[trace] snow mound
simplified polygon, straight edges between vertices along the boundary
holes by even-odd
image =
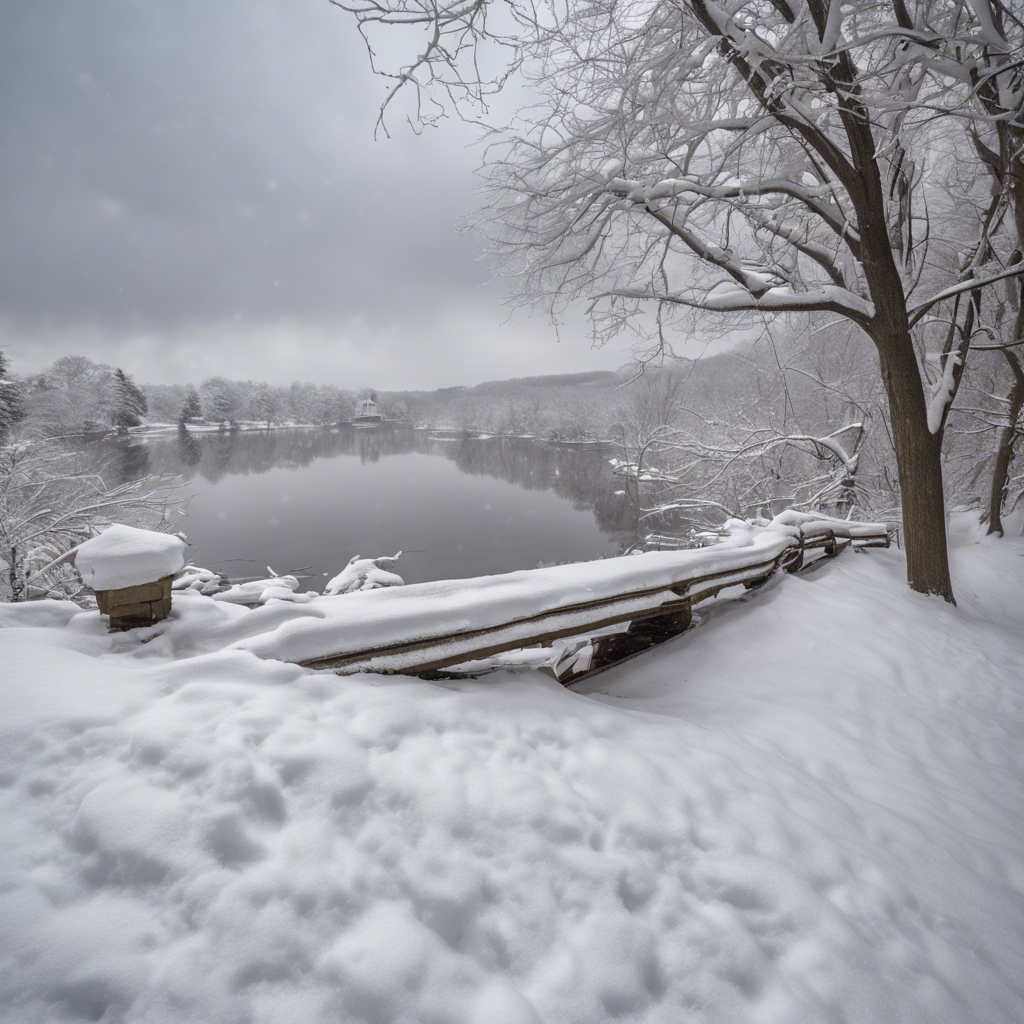
[[[207,595],[212,595],[229,588],[224,575],[205,568],[190,565],[183,568],[172,582],[172,591],[194,590]]]
[[[299,612],[278,601],[250,612],[187,590],[167,621],[135,635],[107,635],[96,612],[6,616],[0,665],[0,704],[19,713],[0,722],[0,1017],[23,1024],[48,1022],[347,1024],[792,1024],[1017,1024],[1024,1001],[1024,825],[1019,810],[1024,766],[1024,543],[968,544],[952,553],[959,608],[907,591],[898,551],[853,555],[763,589],[754,601],[711,605],[700,628],[593,680],[590,695],[570,692],[531,670],[442,684],[394,677],[320,675],[234,649],[182,657],[187,635],[222,636]]]
[[[275,576],[234,585],[213,595],[215,600],[235,604],[252,606],[263,603],[272,598],[291,600],[297,598],[305,600],[307,596],[295,594],[300,584],[298,579],[292,575]]]
[[[175,573],[183,567],[185,544],[183,539],[175,535],[140,529],[122,524],[113,524],[80,546],[75,557],[75,564],[85,583],[94,590],[112,590],[152,582]]]
[[[358,555],[354,556],[343,570],[329,581],[324,590],[324,596],[335,596],[362,591],[366,591],[404,585],[404,579],[391,571],[402,553],[400,550],[394,557],[363,558]]]

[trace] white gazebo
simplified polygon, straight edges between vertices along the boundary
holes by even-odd
[[[381,422],[382,418],[378,403],[372,399],[363,399],[359,401],[356,414],[353,421],[357,423],[377,423]]]

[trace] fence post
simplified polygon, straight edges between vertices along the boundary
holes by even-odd
[[[786,571],[792,574],[798,572],[803,567],[805,547],[805,538],[802,526],[798,528],[798,548],[796,556],[786,566]]]

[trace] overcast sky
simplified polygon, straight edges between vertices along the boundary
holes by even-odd
[[[503,283],[489,284],[478,238],[458,236],[458,222],[474,210],[473,173],[478,157],[467,128],[454,122],[418,137],[399,122],[388,139],[373,140],[373,125],[385,84],[372,75],[352,21],[325,0],[88,0],[0,0],[0,344],[19,373],[35,370],[72,351],[120,366],[144,382],[198,381],[214,373],[281,383],[296,379],[385,388],[429,388],[520,375],[614,368],[628,359],[626,350],[592,350],[582,328],[563,331],[561,343],[543,317],[507,322]]]

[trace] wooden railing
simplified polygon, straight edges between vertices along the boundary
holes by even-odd
[[[516,649],[589,634],[629,622],[627,630],[600,639],[589,658],[555,674],[577,677],[671,637],[688,627],[693,607],[732,586],[756,587],[781,570],[796,571],[823,557],[837,555],[847,547],[889,547],[890,537],[887,525],[848,522],[787,512],[762,529],[754,528],[721,544],[695,550],[656,552],[466,580],[441,581],[355,594],[316,603],[317,614],[290,620],[274,630],[239,643],[259,655],[296,662],[306,667],[348,674],[363,671],[420,675]]]
[[[308,615],[296,617],[273,630],[241,641],[239,645],[265,657],[281,658],[308,668],[343,673],[374,672],[422,675],[517,648],[548,644],[569,637],[579,638],[628,623],[628,630],[600,638],[590,658],[563,673],[575,677],[619,660],[686,630],[694,606],[732,587],[756,588],[780,570],[796,571],[822,557],[838,555],[848,547],[889,547],[889,527],[880,523],[863,523],[785,512],[763,528],[747,527],[721,544],[689,551],[657,552],[514,572],[468,580],[451,580],[360,593],[314,602]]]

